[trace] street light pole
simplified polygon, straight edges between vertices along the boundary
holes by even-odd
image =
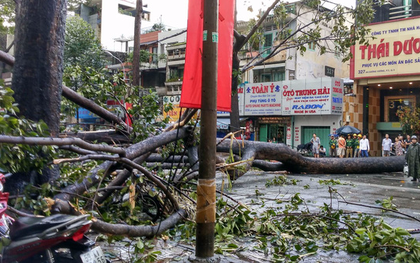
[[[203,41],[202,64],[202,95],[200,141],[199,151],[200,155],[199,171],[197,187],[196,237],[196,254],[197,259],[207,259],[214,256],[214,233],[216,217],[216,184],[215,180],[216,166],[216,140],[217,104],[217,57],[218,35],[218,0],[204,0],[203,23],[204,34]]]

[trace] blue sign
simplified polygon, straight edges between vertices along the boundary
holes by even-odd
[[[78,118],[81,119],[97,119],[98,117],[88,110],[83,108],[79,108],[78,111]],[[76,119],[77,117],[77,113],[75,117]]]

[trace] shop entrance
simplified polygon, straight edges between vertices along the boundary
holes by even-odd
[[[328,156],[329,149],[328,142],[329,144],[330,136],[329,138],[330,131],[330,127],[302,127],[302,137],[301,135],[302,140],[301,143],[304,144],[308,143],[311,140],[314,133],[320,138],[321,145],[323,145],[326,150]]]
[[[285,126],[280,124],[260,124],[259,133],[259,141],[267,142],[275,140],[276,143],[285,143],[286,140],[285,135]]]

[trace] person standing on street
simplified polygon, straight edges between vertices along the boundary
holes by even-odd
[[[344,137],[344,135],[341,135],[338,140],[338,151],[337,155],[338,154],[340,158],[344,158],[344,157],[346,153],[346,141]]]
[[[359,149],[360,140],[362,136],[359,134],[360,135],[354,134],[353,143],[353,150],[354,156],[352,157],[356,158],[360,157],[360,152],[359,154],[360,147]]]
[[[330,140],[329,143],[329,153],[330,157],[337,157],[337,141],[334,136],[335,135],[332,135]]]
[[[402,156],[403,154],[403,152],[402,141],[400,141],[399,136],[395,138],[395,144],[394,142],[395,148],[395,155],[398,156]]]
[[[405,154],[405,159],[408,164],[408,176],[414,178],[410,181],[416,182],[420,177],[420,146],[418,142],[417,141],[417,136],[413,135],[411,138],[411,143],[409,147],[408,148],[406,156]]]
[[[350,158],[353,157],[353,139],[351,138],[351,134],[348,134],[346,142],[346,158]]]
[[[401,138],[403,149],[404,147],[404,153],[407,153],[405,152],[409,149],[408,148],[411,143],[411,139],[410,135],[406,135],[406,139],[402,140]]]
[[[369,156],[370,146],[369,141],[366,137],[366,135],[363,135],[362,139],[360,140],[359,145],[361,153],[361,157],[367,157]]]
[[[385,157],[389,157],[390,155],[390,153],[392,145],[392,140],[390,139],[388,134],[386,134],[385,137],[382,142],[382,146],[383,156]]]
[[[315,158],[319,158],[319,153],[320,141],[319,136],[318,138],[314,132],[313,137],[311,140],[312,144],[312,151],[314,155]]]

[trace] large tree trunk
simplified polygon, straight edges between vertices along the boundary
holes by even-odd
[[[64,34],[65,30],[66,8],[67,0],[62,0],[42,1],[44,0],[30,1],[26,0],[21,2],[16,19],[16,27],[15,36],[16,44],[15,48],[16,60],[13,73],[14,77],[12,87],[15,92],[14,96],[19,106],[20,114],[31,120],[36,121],[42,120],[48,125],[51,135],[57,137],[59,132],[60,116],[61,88],[62,83],[63,61]]]
[[[20,115],[28,119],[35,121],[43,120],[48,125],[50,133],[52,137],[57,137],[59,133],[60,117],[61,89],[62,82],[64,39],[67,0],[57,0],[47,1],[41,0],[33,1],[25,0],[17,2],[17,9],[15,39],[16,44],[15,49],[16,59],[13,74],[13,79],[12,88],[15,92],[14,97],[20,110]],[[13,180],[8,183],[13,186],[15,179],[20,186],[20,181],[27,181],[36,182],[40,184],[47,182],[57,177],[59,173],[57,167],[50,169],[44,168],[42,175],[38,175],[34,179],[35,173],[17,176]]]
[[[253,164],[254,159],[265,160],[271,160],[280,161],[282,165],[265,164],[260,161],[255,163],[254,165],[265,170],[264,168],[271,171],[275,168],[295,173],[344,174],[365,174],[372,173],[395,172],[403,171],[405,161],[404,157],[391,157],[387,158],[383,157],[355,158],[317,158],[319,159],[305,157],[293,150],[284,144],[276,144],[261,142],[245,141],[243,150],[240,148],[243,144],[233,143],[233,152],[236,154],[242,153],[242,160],[250,160],[245,164],[245,169],[237,170],[232,174],[234,179],[238,178],[247,172]],[[230,152],[230,140],[225,140],[218,145],[217,150],[220,152]]]

